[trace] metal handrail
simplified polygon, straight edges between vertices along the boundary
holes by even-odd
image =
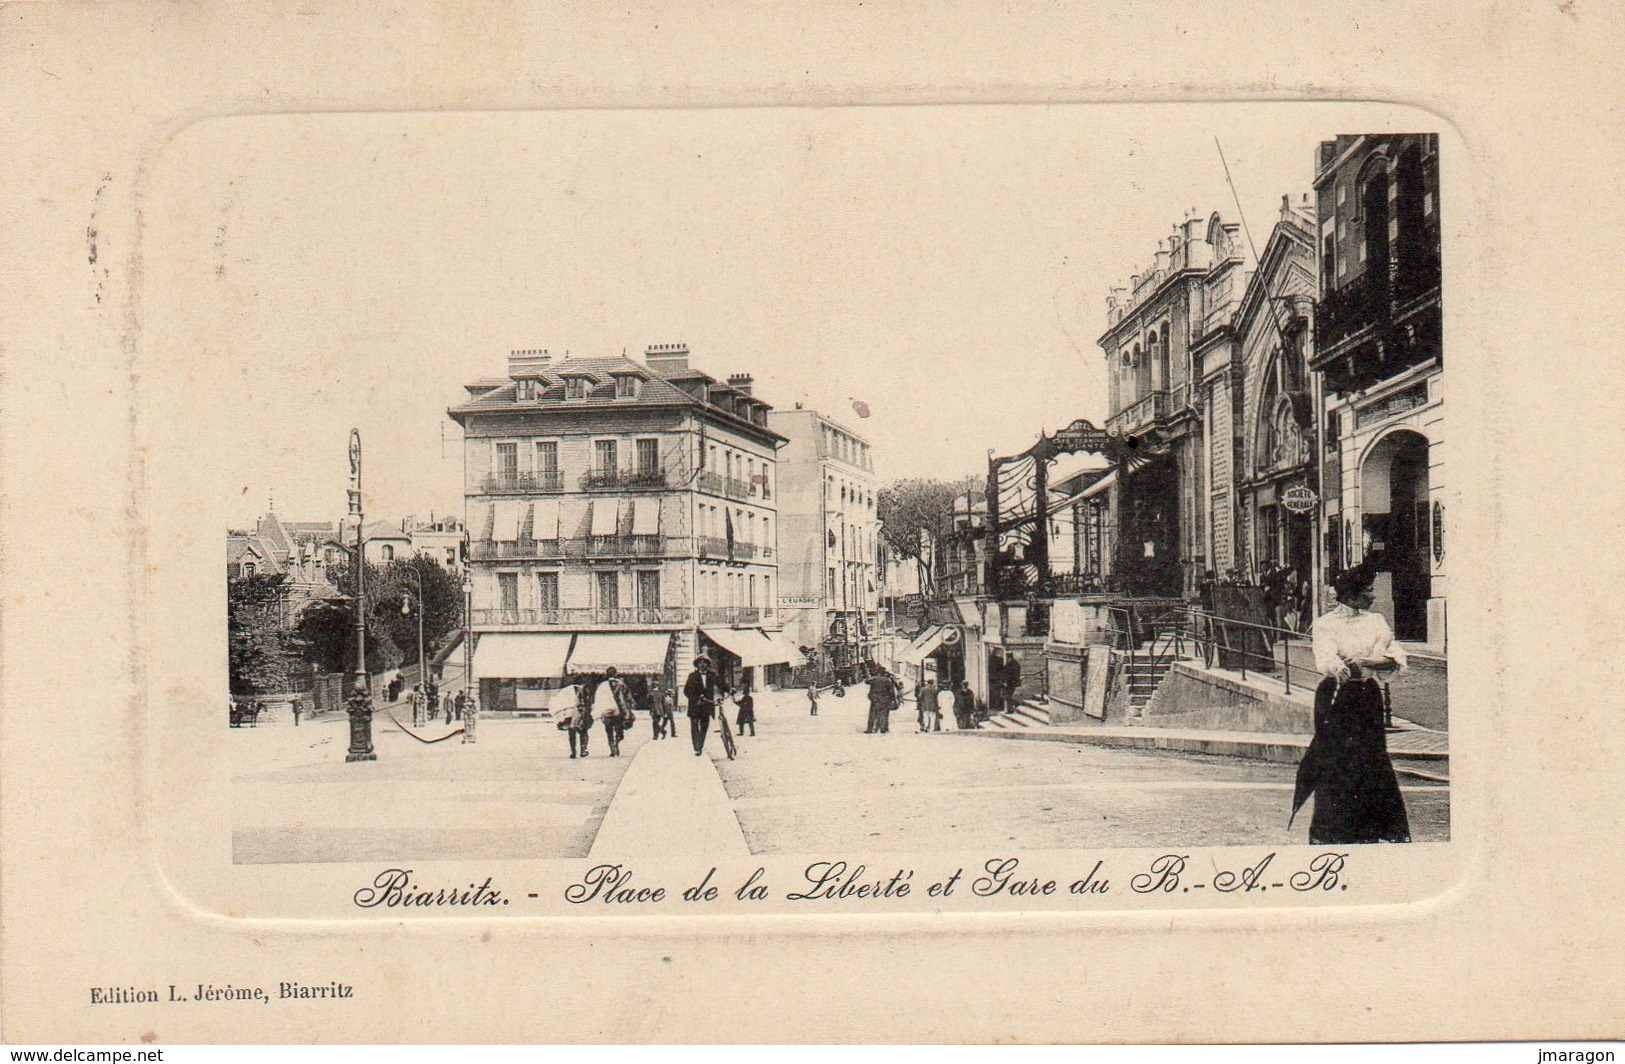
[[[1241,663],[1240,673],[1243,680],[1247,679],[1247,660],[1251,658],[1263,660],[1267,656],[1241,646],[1233,646],[1227,638],[1221,642],[1202,631],[1224,633],[1233,628],[1251,629],[1269,636],[1270,651],[1267,657],[1272,667],[1280,666],[1286,694],[1292,692],[1292,674],[1295,669],[1312,677],[1319,677],[1315,668],[1292,664],[1289,644],[1294,640],[1305,641],[1304,634],[1280,627],[1230,618],[1205,610],[1188,608],[1175,611],[1191,621],[1190,639],[1201,651],[1205,667],[1212,667],[1219,649],[1239,656]],[[1314,687],[1316,682],[1300,683],[1299,687]],[[1283,649],[1277,657],[1275,649],[1278,645]]]

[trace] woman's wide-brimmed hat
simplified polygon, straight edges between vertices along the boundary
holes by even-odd
[[[1344,600],[1348,597],[1370,591],[1374,584],[1377,572],[1368,562],[1343,569],[1333,580],[1333,586],[1339,601]]]
[[[711,659],[705,655],[701,655],[694,659],[693,663],[696,667],[703,663],[707,664],[711,664]]]

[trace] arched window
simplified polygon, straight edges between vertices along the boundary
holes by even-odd
[[[383,561],[388,562],[393,561],[395,557],[395,551],[392,545],[386,544],[381,547],[381,556]]]
[[[1389,227],[1389,186],[1390,182],[1387,160],[1379,157],[1368,170],[1361,185],[1361,214],[1363,229],[1364,270],[1369,283],[1382,287],[1388,286],[1391,255]]]

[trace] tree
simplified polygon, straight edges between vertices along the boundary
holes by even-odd
[[[228,666],[231,692],[241,695],[267,694],[285,689],[291,681],[294,647],[281,618],[285,578],[277,574],[260,574],[228,582]]]
[[[953,513],[955,500],[969,492],[981,489],[983,484],[975,476],[953,481],[924,478],[911,478],[895,482],[882,488],[877,497],[877,511],[885,540],[900,557],[914,560],[920,572],[922,588],[930,583],[940,547],[955,534]]]
[[[403,653],[406,663],[417,662],[417,604],[420,577],[424,611],[423,637],[425,654],[431,657],[450,635],[460,630],[463,623],[463,596],[460,583],[452,573],[429,557],[419,555],[392,562],[379,573],[380,584],[372,621],[386,631]]]
[[[409,598],[416,608],[418,581],[407,570],[416,570],[421,576],[426,608],[424,620],[425,653],[429,654],[462,624],[462,592],[456,578],[433,560],[420,556],[380,566],[368,562],[365,571],[367,666],[369,673],[385,671],[417,660],[417,616],[409,610],[403,613],[403,605]],[[354,667],[354,615],[352,607],[355,580],[353,561],[331,571],[331,578],[347,597],[311,604],[301,616],[297,632],[307,660],[326,672],[350,672]]]

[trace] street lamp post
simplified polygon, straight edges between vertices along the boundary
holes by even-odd
[[[346,757],[347,762],[372,761],[377,759],[372,740],[372,707],[365,656],[365,596],[364,519],[361,485],[361,469],[362,447],[358,430],[352,429],[349,444],[350,475],[349,508],[356,521],[357,529],[355,619],[356,662],[351,694],[346,703],[351,727],[351,742]]]
[[[424,656],[424,621],[425,607],[422,575],[415,565],[407,564],[407,571],[413,575],[417,582],[416,595],[418,664],[419,668],[419,683],[427,693],[429,680],[428,665]],[[410,604],[411,600],[403,597],[402,606],[402,613],[410,612]]]

